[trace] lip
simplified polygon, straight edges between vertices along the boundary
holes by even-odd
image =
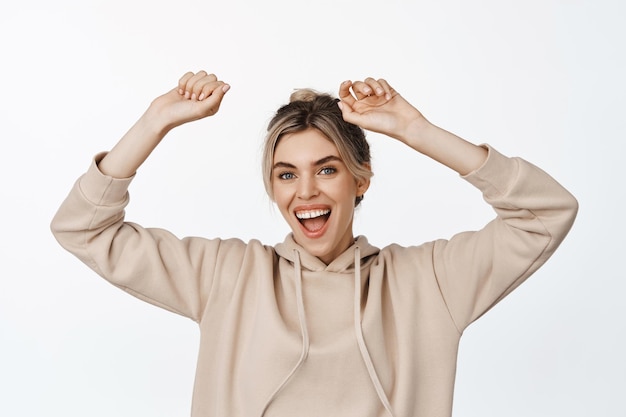
[[[326,204],[308,204],[306,205],[301,205],[294,207],[293,211],[294,215],[298,212],[305,211],[326,210],[331,210],[330,206]]]
[[[330,206],[323,204],[310,204],[306,205],[301,205],[297,206],[293,209],[293,213],[295,220],[304,236],[310,239],[316,239],[322,237],[329,228],[330,220],[332,214],[332,210]],[[299,220],[296,216],[296,213],[302,211],[312,211],[315,210],[330,210],[329,218],[321,229],[317,231],[312,232],[305,228],[303,224]]]

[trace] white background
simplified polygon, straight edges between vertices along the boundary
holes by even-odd
[[[296,0],[58,1],[4,1],[0,7],[1,152],[0,171],[2,202],[0,300],[0,416],[188,416],[199,336],[194,322],[140,302],[107,283],[55,244],[48,223],[75,179],[86,169],[93,154],[110,148],[155,97],[172,88],[184,71],[206,69],[233,85],[217,116],[173,131],[140,171],[132,187],[128,218],[147,226],[165,227],[179,235],[257,238],[273,245],[289,231],[264,194],[260,173],[260,147],[266,123],[295,87],[310,87],[334,93],[342,80],[384,76],[433,122],[475,142],[487,142],[508,155],[519,155],[541,166],[575,194],[582,206],[575,226],[554,257],[523,286],[467,330],[462,341],[455,397],[455,416],[626,416],[623,394],[626,390],[626,313],[624,273],[624,141],[626,102],[626,2],[602,0],[452,1]],[[375,177],[356,219],[355,230],[380,247],[392,242],[414,244],[481,226],[493,215],[476,190],[446,169],[387,138],[371,134]]]

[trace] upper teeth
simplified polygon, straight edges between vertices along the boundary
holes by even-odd
[[[314,218],[328,214],[331,211],[328,209],[320,210],[322,209],[318,210],[314,210],[300,211],[296,213],[296,217],[300,219],[307,219]]]

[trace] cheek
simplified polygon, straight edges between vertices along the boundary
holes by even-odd
[[[356,182],[350,177],[345,179],[336,187],[335,194],[342,197],[342,199],[350,199],[356,196],[358,190]]]
[[[284,211],[288,209],[289,200],[288,196],[284,189],[280,187],[274,187],[272,188],[273,194],[273,198],[275,203],[278,207],[280,211],[284,213]]]

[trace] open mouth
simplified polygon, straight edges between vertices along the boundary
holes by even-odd
[[[314,210],[307,210],[297,211],[295,214],[299,221],[306,230],[312,233],[318,232],[323,229],[330,215],[331,211],[330,209],[318,209]]]

